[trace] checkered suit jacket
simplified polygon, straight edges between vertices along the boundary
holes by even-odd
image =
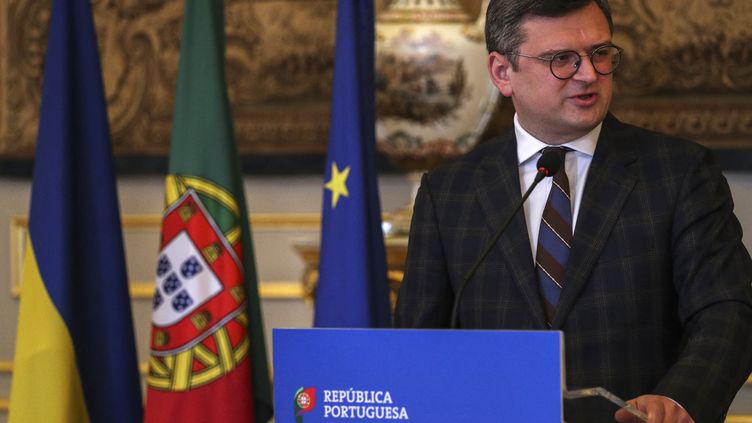
[[[734,213],[729,187],[707,148],[624,124],[610,115],[605,119],[590,169],[580,209],[563,289],[552,327],[565,333],[566,376],[569,389],[600,385],[626,399],[649,393],[668,396],[683,405],[698,423],[721,421],[734,396],[752,369],[752,262],[741,241],[742,230]],[[395,322],[396,327],[424,328],[448,327],[455,292],[467,271],[521,196],[514,134],[512,130],[451,163],[424,176],[415,204],[404,280],[396,303]],[[458,319],[462,328],[513,329],[546,329],[545,318],[538,291],[532,254],[523,215],[520,211],[467,285],[461,300]],[[602,398],[567,401],[564,418],[569,422],[612,422],[615,409]]]

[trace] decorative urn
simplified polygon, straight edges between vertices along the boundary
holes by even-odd
[[[487,56],[482,27],[485,15],[485,3],[478,21],[473,21],[455,0],[395,0],[377,17],[376,32],[376,76],[377,148],[402,169],[412,171],[423,171],[433,168],[440,162],[468,151],[475,145],[486,126],[497,102],[498,92],[490,82],[487,71]]]

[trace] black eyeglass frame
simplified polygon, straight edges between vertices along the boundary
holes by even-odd
[[[608,75],[613,73],[618,67],[621,62],[621,57],[624,49],[614,44],[605,44],[595,48],[590,52],[584,55],[574,50],[565,50],[557,52],[549,56],[537,56],[527,55],[517,52],[505,52],[504,55],[514,55],[544,61],[549,63],[549,68],[553,76],[560,80],[567,80],[573,78],[579,70],[582,63],[583,57],[588,57],[590,60],[594,70],[601,75]],[[574,64],[572,73],[567,77],[561,77],[556,74],[553,67],[554,58],[563,54],[576,54],[579,58]],[[615,62],[610,72],[601,72],[596,66],[593,61],[594,55],[599,51],[606,48],[616,48],[617,52],[615,56]]]

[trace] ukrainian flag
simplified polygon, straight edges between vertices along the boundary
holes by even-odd
[[[53,0],[29,216],[29,235],[26,246],[8,422],[135,422],[142,420],[142,406],[120,223],[106,109],[95,33],[89,0]]]

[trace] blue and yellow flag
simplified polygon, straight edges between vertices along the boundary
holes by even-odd
[[[29,217],[29,237],[26,246],[8,422],[138,422],[143,416],[133,328],[106,108],[90,2],[86,0],[54,0],[52,8]]]
[[[318,327],[387,327],[391,324],[384,243],[381,221],[375,160],[374,40],[373,0],[340,0],[338,4],[335,61],[330,134],[324,184],[319,274],[316,298],[314,325]]]

